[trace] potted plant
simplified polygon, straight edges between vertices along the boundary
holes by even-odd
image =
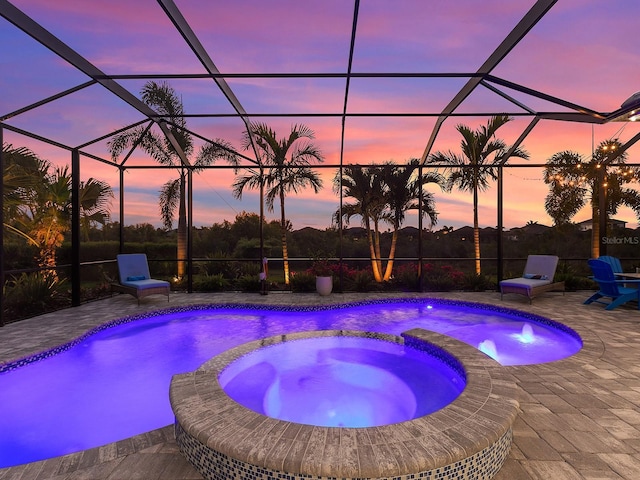
[[[312,264],[311,271],[316,277],[316,289],[319,294],[323,296],[329,295],[332,291],[333,283],[333,272],[327,258],[316,258]]]

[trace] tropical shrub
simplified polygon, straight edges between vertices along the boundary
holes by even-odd
[[[309,271],[309,272],[315,276],[323,277],[332,276],[333,272],[332,266],[327,258],[317,258],[313,263]]]
[[[357,270],[350,278],[346,279],[345,284],[346,289],[359,292],[365,292],[374,290],[378,290],[377,284],[374,279],[372,272],[368,270]]]
[[[70,303],[62,291],[66,282],[62,279],[37,272],[38,273],[23,273],[18,277],[7,282],[4,287],[4,299],[5,315],[8,322],[62,308]]]
[[[238,262],[235,267],[239,276],[254,275],[257,279],[261,269],[261,265],[256,262]]]
[[[198,272],[211,275],[222,273],[228,276],[228,273],[232,271],[232,260],[229,256],[222,252],[219,251],[211,255],[206,255],[206,260],[198,264]]]
[[[583,276],[576,275],[571,272],[564,272],[562,273],[556,273],[555,277],[555,281],[559,282],[564,281],[565,283],[565,290],[569,291],[590,290],[596,290],[598,287],[597,283],[591,279]]]
[[[206,292],[216,292],[223,291],[229,287],[230,283],[224,276],[221,272],[216,274],[206,274],[195,277],[193,284],[193,289],[197,291]]]
[[[442,265],[424,264],[423,269],[423,290],[430,291],[449,291],[462,288],[464,277],[464,273],[449,265]]]
[[[80,293],[81,297],[81,302],[91,301],[106,297],[111,295],[111,288],[110,283],[106,282],[101,282],[88,287],[83,286]]]
[[[290,279],[290,287],[293,292],[302,293],[313,292],[317,289],[315,284],[316,280],[315,275],[307,271],[302,272],[291,272]]]
[[[392,286],[403,291],[414,291],[417,289],[418,281],[418,276],[417,265],[414,263],[398,266],[391,281]]]
[[[461,288],[465,291],[477,291],[496,290],[496,282],[488,276],[481,274],[470,273],[463,276]]]
[[[236,281],[236,285],[238,289],[244,292],[259,292],[261,288],[261,284],[257,273],[255,274],[244,274],[239,277]]]
[[[574,266],[566,262],[559,262],[554,279],[557,282],[565,281],[565,290],[569,291],[588,290],[593,290],[598,288],[596,283],[591,279],[581,273],[576,273]]]

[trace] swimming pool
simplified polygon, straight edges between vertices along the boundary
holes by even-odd
[[[172,375],[193,370],[215,355],[249,341],[292,332],[338,329],[369,331],[396,335],[411,328],[424,328],[457,338],[478,348],[481,342],[491,340],[490,352],[504,365],[512,365],[547,362],[570,356],[580,350],[582,344],[578,335],[569,328],[544,318],[498,307],[454,301],[427,299],[402,300],[374,301],[322,307],[285,307],[246,305],[207,305],[171,308],[147,314],[119,319],[92,330],[77,340],[46,352],[0,366],[0,467],[12,466],[99,446],[171,424],[173,417],[167,394]],[[498,330],[496,337],[488,334],[490,327]]]

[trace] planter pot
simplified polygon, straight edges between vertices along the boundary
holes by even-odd
[[[321,296],[325,296],[331,294],[333,284],[333,280],[332,276],[320,277],[322,276],[316,276],[316,290]]]

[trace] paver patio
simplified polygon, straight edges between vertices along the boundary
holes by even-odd
[[[334,294],[326,298],[313,294],[272,293],[266,296],[254,294],[171,294],[171,305],[222,303],[316,304],[405,296],[429,296],[500,305],[542,315],[570,326],[580,334],[584,342],[583,350],[569,359],[542,365],[505,367],[519,387],[520,413],[514,427],[514,441],[507,461],[497,476],[496,480],[561,479],[640,479],[640,363],[638,359],[640,348],[640,312],[632,307],[621,307],[606,313],[602,305],[581,305],[589,292],[549,293],[535,299],[531,306],[524,297],[506,296],[502,302],[498,292],[474,293],[456,292],[426,294]],[[183,459],[173,439],[173,427],[163,428],[109,445],[57,458],[0,470],[0,479],[61,480],[200,479],[199,474]],[[0,362],[5,362],[47,349],[74,338],[95,326],[115,318],[167,307],[166,297],[149,297],[138,305],[135,299],[127,295],[117,296],[8,325],[0,329]]]

